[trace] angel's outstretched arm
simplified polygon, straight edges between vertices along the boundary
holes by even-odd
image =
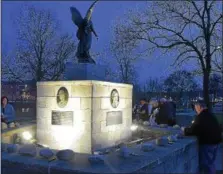
[[[98,36],[96,32],[94,31],[96,30],[92,30],[93,34],[94,32],[95,37],[99,38],[98,37]]]
[[[95,36],[95,37],[99,38],[98,37],[97,33],[96,33],[94,28],[92,23],[91,28],[91,29]]]

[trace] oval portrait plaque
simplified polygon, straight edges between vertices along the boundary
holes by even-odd
[[[62,87],[58,90],[57,95],[57,105],[61,108],[63,108],[67,105],[69,97],[68,90],[64,87]]]
[[[111,92],[110,99],[111,106],[114,108],[117,108],[119,104],[119,94],[117,90],[115,89],[114,88]]]

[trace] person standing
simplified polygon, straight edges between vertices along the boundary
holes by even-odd
[[[158,124],[168,124],[169,110],[167,103],[167,100],[165,98],[161,98],[159,104],[159,112],[156,118],[157,125]]]
[[[209,111],[206,106],[205,102],[200,100],[194,104],[195,111],[197,112],[197,115],[194,121],[191,126],[186,128],[182,128],[183,131],[185,136],[196,136],[198,140],[199,148],[199,171],[200,173],[205,172],[203,173],[213,174],[216,172],[215,169],[215,162],[218,149],[218,145],[220,144],[222,139],[221,134],[221,129],[219,124],[217,120]]]
[[[143,99],[140,100],[141,107],[140,108],[138,113],[139,115],[139,119],[143,121],[148,121],[149,120],[148,111],[148,105],[146,101],[147,100],[143,98]]]
[[[176,124],[176,104],[171,100],[170,100],[166,103],[168,106],[168,125],[171,126],[172,126]]]
[[[1,121],[7,123],[7,124],[12,122],[15,121],[15,113],[14,109],[12,105],[8,103],[8,98],[5,96],[4,95],[1,99]]]

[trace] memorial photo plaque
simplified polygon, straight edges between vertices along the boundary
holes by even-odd
[[[115,89],[113,89],[111,93],[110,100],[110,102],[113,108],[117,108],[119,104],[119,94],[117,90]]]
[[[106,119],[106,126],[114,125],[121,124],[122,124],[123,121],[122,116],[122,111],[114,111],[110,112],[107,112]]]
[[[69,126],[73,126],[73,111],[52,111],[52,117],[51,124],[54,125],[60,125]]]
[[[62,87],[58,90],[57,95],[57,103],[60,108],[64,108],[67,104],[68,103],[69,95],[67,89],[64,87]]]

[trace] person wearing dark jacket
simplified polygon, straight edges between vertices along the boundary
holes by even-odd
[[[197,115],[191,126],[186,128],[183,128],[184,134],[187,136],[196,136],[198,140],[199,148],[199,170],[202,174],[202,172],[210,174],[214,174],[215,172],[215,166],[214,164],[215,162],[218,149],[218,146],[221,142],[222,137],[221,136],[221,129],[219,124],[217,120],[208,110],[205,103],[203,101],[199,101],[194,104],[194,107],[197,113]]]
[[[139,113],[140,116],[138,117],[143,121],[148,121],[149,120],[148,111],[148,105],[146,101],[147,100],[143,98],[143,99],[140,100],[141,108],[140,108],[138,113]]]
[[[168,124],[168,120],[169,114],[170,109],[169,108],[167,102],[165,98],[161,98],[163,99],[160,99],[159,106],[159,112],[156,118],[157,125],[158,124]]]

